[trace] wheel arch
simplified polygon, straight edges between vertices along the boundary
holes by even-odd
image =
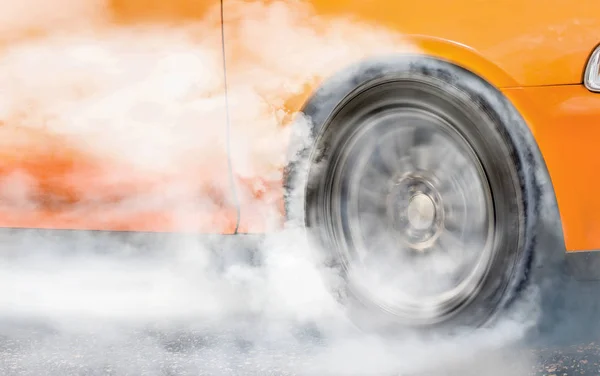
[[[288,114],[294,114],[291,118],[292,127],[298,123],[298,118],[305,119],[307,111],[314,103],[319,93],[324,91],[324,86],[330,85],[332,80],[355,67],[370,61],[388,58],[392,59],[410,56],[415,58],[434,59],[457,66],[479,77],[483,84],[488,85],[497,92],[498,98],[514,109],[518,118],[519,132],[529,154],[538,187],[551,196],[552,203],[556,206],[556,199],[549,172],[542,152],[536,140],[536,116],[526,109],[528,103],[519,95],[510,94],[517,92],[521,86],[508,73],[467,45],[452,40],[424,35],[413,35],[404,36],[412,47],[411,52],[401,51],[385,56],[374,56],[352,63],[340,72],[336,72],[331,76],[318,80],[306,85],[303,92],[285,101],[284,108]],[[295,156],[298,147],[293,145],[297,139],[292,136],[289,142],[293,151],[287,155]],[[287,186],[287,171],[284,175],[284,186]],[[288,158],[287,164],[292,163],[292,159]]]
[[[405,36],[410,44],[423,55],[444,60],[460,66],[481,77],[494,86],[500,89],[510,87],[519,87],[518,82],[508,73],[493,62],[487,59],[477,51],[469,46],[456,41],[425,35],[416,35],[414,34]]]
[[[521,164],[518,168],[526,193],[526,231],[532,235],[524,246],[527,250],[527,260],[523,263],[521,272],[523,276],[517,283],[516,290],[520,290],[530,278],[532,267],[537,264],[534,250],[537,242],[535,235],[539,232],[540,221],[537,220],[542,216],[544,194],[548,192],[547,187],[551,183],[544,159],[535,139],[533,131],[517,107],[501,90],[503,82],[510,87],[511,79],[499,70],[494,69],[492,64],[479,65],[477,71],[470,70],[469,64],[458,63],[446,56],[422,54],[408,54],[404,53],[369,58],[354,64],[324,81],[317,89],[312,92],[299,111],[299,119],[294,124],[306,123],[307,118],[310,129],[310,140],[313,140],[319,126],[325,123],[344,94],[350,91],[359,83],[356,79],[358,71],[358,76],[377,74],[375,66],[385,67],[393,66],[395,61],[402,61],[407,59],[418,62],[433,62],[433,69],[441,69],[445,66],[464,71],[475,78],[469,82],[462,82],[461,86],[467,88],[477,97],[477,101],[484,104],[490,104],[495,115],[501,118],[502,122],[510,125],[507,130]],[[296,160],[290,160],[284,172],[285,206],[287,220],[293,222],[304,222],[303,207],[296,206],[303,202],[303,189],[298,188],[307,182],[297,178],[305,175],[299,170],[305,170],[307,166],[301,163],[310,156],[310,146],[303,140],[304,146],[300,147],[292,140],[296,151],[289,155],[295,155]],[[478,73],[486,70],[485,66],[493,68],[482,75]],[[298,132],[300,134],[306,137],[306,133]]]
[[[510,74],[469,46],[456,41],[420,34],[408,34],[402,36],[405,43],[399,48],[392,51],[389,55],[398,57],[410,55],[442,60],[461,67],[478,76],[497,89],[517,88],[521,86]],[[307,103],[309,103],[312,97],[331,76],[326,76],[307,81],[302,92],[284,99],[283,109],[289,114],[302,113]],[[379,56],[369,56],[365,60],[375,59]],[[350,65],[360,64],[361,61],[350,62]],[[529,123],[529,127],[534,134],[533,124]],[[333,72],[333,76],[340,72]]]

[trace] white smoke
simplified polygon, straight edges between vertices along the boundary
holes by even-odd
[[[35,232],[7,231],[3,236],[3,258],[0,263],[0,317],[20,323],[1,326],[7,345],[1,345],[0,364],[3,374],[132,374],[262,374],[359,375],[422,371],[467,359],[478,349],[495,349],[517,338],[525,326],[522,316],[510,321],[502,329],[461,340],[431,343],[416,335],[387,341],[358,332],[347,320],[344,310],[327,289],[338,276],[324,277],[318,252],[307,244],[301,228],[288,228],[254,244],[243,237],[222,244],[219,240],[198,241],[196,237],[129,236],[81,233],[67,243],[58,238],[37,236]],[[193,2],[179,0],[145,3],[140,1],[0,0],[0,153],[3,176],[1,204],[24,210],[38,206],[48,180],[59,199],[84,198],[64,215],[102,216],[92,221],[103,227],[116,219],[126,221],[128,212],[143,213],[169,209],[168,225],[189,229],[201,227],[229,231],[232,223],[220,208],[233,202],[226,167],[225,110],[217,4],[199,15],[185,13]],[[284,100],[302,96],[308,85],[367,55],[413,49],[402,37],[379,27],[344,18],[321,18],[301,1],[248,2],[227,0],[225,25],[234,172],[243,203],[243,223],[246,230],[276,229],[282,220],[276,187],[289,154],[291,127],[285,127],[298,109]],[[111,191],[122,182],[140,177],[149,181],[145,189],[120,201],[111,199]],[[57,179],[42,178],[34,162],[49,156],[68,166]],[[21,169],[9,172],[14,150],[22,150]],[[247,256],[246,249],[256,247],[254,256]]]

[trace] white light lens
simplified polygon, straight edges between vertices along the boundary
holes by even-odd
[[[594,92],[600,92],[600,46],[598,46],[593,52],[588,61],[585,72],[584,77],[584,84],[587,89]]]

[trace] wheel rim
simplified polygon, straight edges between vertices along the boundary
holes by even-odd
[[[470,125],[459,106],[450,99],[439,100],[439,94],[423,91],[416,95],[401,95],[400,89],[415,94],[413,83],[393,82],[370,89],[348,103],[346,110],[353,115],[336,137],[335,149],[322,193],[330,216],[326,226],[353,291],[364,302],[392,314],[395,318],[415,324],[429,324],[442,321],[455,314],[476,296],[494,259],[494,205],[491,188],[484,169],[476,153],[477,145],[467,141],[460,129]],[[386,95],[390,89],[397,95]]]

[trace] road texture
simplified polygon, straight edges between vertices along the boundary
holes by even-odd
[[[207,279],[209,262],[195,253],[186,254],[175,261],[164,256],[168,241],[155,238],[145,242],[135,238],[124,240],[101,236],[93,241],[75,236],[66,241],[63,237],[33,232],[18,236],[13,233],[2,233],[3,262],[0,266],[0,282],[5,288],[0,305],[0,376],[58,376],[143,375],[147,376],[296,375],[303,376],[478,375],[600,375],[600,336],[597,303],[591,303],[598,294],[597,284],[576,282],[563,273],[564,253],[560,231],[554,222],[541,238],[539,246],[546,257],[536,273],[542,276],[541,316],[526,338],[518,341],[490,340],[483,341],[467,340],[441,345],[408,339],[396,342],[386,342],[335,328],[343,326],[339,320],[313,319],[327,316],[320,305],[308,291],[315,292],[311,271],[300,268],[303,263],[280,257],[293,252],[286,248],[277,248],[266,259],[271,266],[265,274],[247,240],[217,241],[218,256],[210,266],[215,275],[225,272],[227,284]],[[83,242],[87,248],[86,255],[80,255]],[[228,314],[227,320],[214,319]]]

